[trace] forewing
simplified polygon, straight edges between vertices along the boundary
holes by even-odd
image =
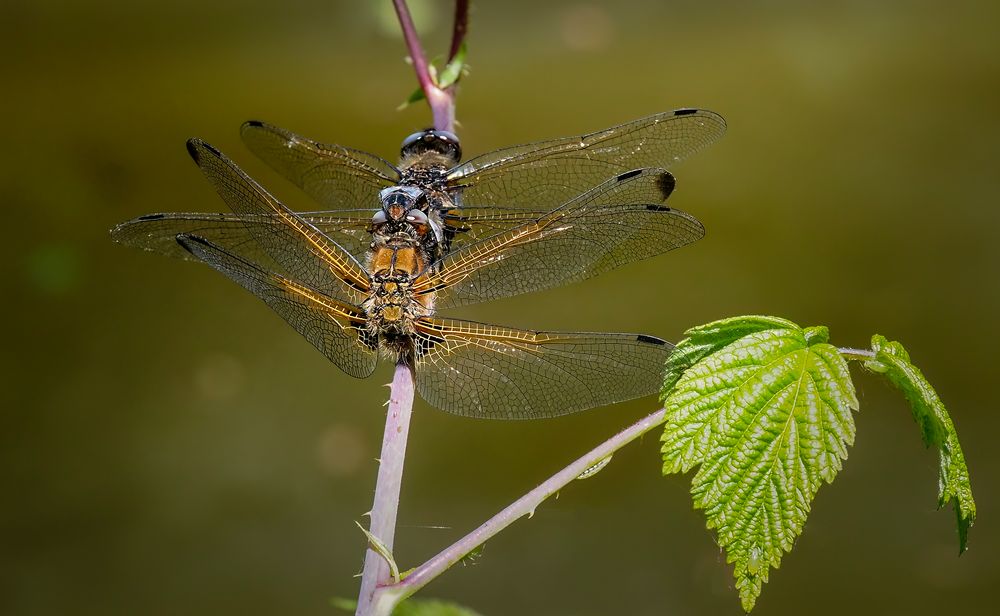
[[[277,172],[296,185],[323,207],[335,209],[368,209],[373,211],[380,206],[379,190],[399,183],[399,170],[381,158],[365,152],[331,144],[322,144],[283,129],[257,121],[250,121],[243,125],[241,131],[242,138],[251,151]]]
[[[417,294],[435,293],[437,308],[453,307],[547,289],[588,278],[628,263],[651,257],[693,242],[704,236],[704,228],[698,220],[687,214],[663,205],[673,186],[673,177],[664,170],[636,170],[617,177],[555,210],[514,228],[464,247],[446,256],[415,288]]]
[[[654,337],[632,334],[533,332],[457,320],[421,319],[416,321],[417,337],[415,368],[417,389],[428,403],[444,411],[468,417],[499,419],[533,419],[559,416],[655,393],[662,384],[663,365],[672,348],[671,344]]]
[[[114,240],[125,245],[185,260],[197,260],[177,243],[176,236],[180,234],[197,235],[223,247],[253,262],[268,263],[274,262],[264,249],[259,246],[249,231],[243,217],[228,213],[158,213],[141,216],[118,225],[111,232]],[[348,211],[314,212],[300,212],[299,216],[353,255],[362,262],[372,239],[368,229],[371,223],[372,210],[354,210]],[[278,215],[252,215],[245,218],[253,224],[274,225],[284,224]]]
[[[366,272],[355,258],[313,225],[282,204],[215,148],[197,139],[188,141],[188,148],[192,157],[226,203],[240,219],[250,235],[263,251],[293,279],[329,295],[359,301],[370,286]]]
[[[362,378],[369,376],[373,372],[377,359],[377,341],[365,328],[365,315],[361,308],[337,300],[279,275],[267,272],[253,264],[200,237],[181,234],[176,241],[196,258],[206,263],[260,298],[338,367],[351,376]]]
[[[549,209],[563,203],[607,179],[633,169],[648,167],[668,168],[720,138],[727,127],[722,117],[710,110],[682,109],[658,114],[590,134],[505,148],[470,160],[454,168],[448,175],[449,184],[461,191],[463,203],[468,206],[501,205],[505,206]]]
[[[514,227],[529,223],[546,214],[548,210],[539,209],[535,210],[518,208],[496,207],[462,207],[445,211],[442,217],[446,233],[451,236],[450,251],[456,251],[461,248]]]

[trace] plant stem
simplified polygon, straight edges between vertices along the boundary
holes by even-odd
[[[393,544],[408,432],[414,396],[414,378],[412,368],[400,361],[396,367],[391,389],[383,440],[373,506],[370,512],[370,524],[369,533],[391,553]],[[431,109],[435,129],[454,132],[454,86],[442,90],[434,82],[414,24],[405,0],[392,0],[417,78]],[[390,567],[385,558],[369,545],[366,553],[356,616],[389,616],[396,602],[390,597],[380,597],[376,590],[390,582]],[[468,13],[468,0],[456,0],[455,20],[449,60],[453,59],[463,43],[467,29]]]
[[[380,541],[388,550],[392,550],[409,426],[414,396],[414,384],[412,368],[400,361],[396,366],[394,377],[391,387],[373,506],[370,512],[370,533]],[[366,553],[356,616],[388,615],[392,609],[386,612],[375,596],[377,587],[390,582],[390,568],[388,562],[369,545]]]
[[[664,422],[666,418],[666,409],[660,409],[628,427],[579,458],[501,511],[464,537],[413,570],[398,584],[380,586],[375,592],[377,601],[383,601],[394,606],[417,591],[460,560],[466,555],[524,515],[532,516],[537,506],[571,482],[579,478],[582,473],[637,438]]]
[[[435,84],[430,74],[427,60],[422,47],[414,24],[405,0],[393,0],[394,5],[417,78],[432,111],[434,129],[454,132],[454,93],[452,88],[443,90]],[[456,7],[456,20],[460,16],[467,17],[467,11],[461,11]],[[462,35],[464,36],[465,25],[462,24]],[[454,35],[458,35],[458,23]]]
[[[453,27],[453,32],[448,59],[448,63],[454,59],[461,47],[465,39],[468,25],[468,0],[456,0],[456,6]]]

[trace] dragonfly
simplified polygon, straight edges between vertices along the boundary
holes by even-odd
[[[324,209],[299,214],[363,263],[371,246],[371,227],[375,217],[403,221],[411,213],[428,224],[433,232],[423,236],[424,250],[433,258],[441,258],[451,250],[535,219],[612,177],[640,168],[670,168],[720,138],[727,128],[723,117],[709,110],[685,108],[656,114],[592,133],[503,148],[460,163],[462,151],[458,138],[450,132],[430,129],[414,133],[403,141],[398,166],[376,155],[343,146],[321,143],[260,121],[245,122],[240,134],[250,150],[279,174],[301,189]],[[239,214],[187,213],[151,213],[117,229],[116,240],[180,259],[196,259],[173,239],[177,233],[188,232],[239,251],[252,259],[263,257]],[[674,188],[672,175],[664,175],[664,193]]]
[[[204,262],[258,296],[347,374],[361,378],[372,374],[379,354],[413,366],[418,392],[433,406],[463,416],[511,419],[527,419],[556,416],[654,393],[659,384],[661,367],[672,347],[668,342],[648,335],[532,331],[436,317],[436,310],[546,289],[592,276],[629,262],[649,257],[700,239],[705,231],[695,218],[663,205],[675,185],[672,175],[661,169],[634,169],[620,174],[549,211],[461,207],[453,200],[443,207],[409,184],[379,189],[382,208],[366,217],[367,238],[364,259],[342,246],[330,219],[338,215],[298,213],[290,210],[211,145],[191,139],[188,151],[234,213],[230,215],[149,215],[120,225],[111,232],[117,241],[172,255],[178,247],[193,259]],[[440,228],[435,229],[430,215],[442,213],[445,220],[460,207],[461,224],[501,221],[488,236],[440,251]],[[412,189],[391,195],[399,187]]]

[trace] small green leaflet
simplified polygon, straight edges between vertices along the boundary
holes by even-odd
[[[976,508],[971,489],[969,474],[954,426],[943,404],[933,388],[918,368],[911,363],[907,351],[897,342],[889,342],[884,336],[876,335],[872,339],[872,347],[875,357],[864,363],[866,368],[880,374],[901,391],[911,407],[913,415],[921,430],[925,445],[938,448],[940,453],[939,484],[939,507],[943,507],[954,498],[959,537],[959,554],[967,549],[968,530],[973,525],[976,515]]]
[[[719,544],[727,552],[727,561],[735,564],[736,585],[745,611],[751,610],[772,567],[776,568],[801,532],[813,498],[822,483],[833,481],[853,441],[855,429],[852,412],[859,408],[845,359],[828,341],[826,327],[803,328],[780,318],[754,316],[726,319],[689,330],[668,361],[664,388],[661,395],[668,417],[661,441],[665,475],[699,467],[691,483],[695,506],[705,510],[708,527],[716,530]]]
[[[397,106],[396,111],[401,111],[405,109],[410,105],[425,99],[426,97],[422,88],[418,86],[409,96],[404,102]]]
[[[392,612],[393,616],[480,616],[477,612],[450,602],[432,599],[408,599],[397,606]]]
[[[593,477],[595,475],[605,468],[611,461],[614,454],[610,454],[590,466],[581,473],[577,478],[577,480],[581,480]]]
[[[399,583],[401,578],[398,567],[390,550],[375,536],[356,521],[356,524],[366,536],[370,547],[374,550],[386,560],[390,567],[390,571],[394,579],[395,583]]]
[[[439,88],[445,89],[455,84],[464,73],[466,69],[465,61],[467,53],[467,48],[464,41],[460,46],[455,55],[446,65],[439,75],[434,79]]]
[[[407,599],[398,605],[392,612],[393,616],[480,616],[478,613],[453,603],[434,599]],[[344,598],[333,598],[330,602],[333,608],[347,612],[354,612],[357,607],[357,601]]]
[[[433,62],[428,64],[428,72],[434,84],[439,88],[443,90],[456,84],[460,78],[468,72],[468,68],[465,62],[467,54],[467,45],[463,42],[454,56],[439,73]],[[397,107],[397,111],[401,111],[410,105],[425,99],[426,95],[422,88],[418,86],[403,103]]]

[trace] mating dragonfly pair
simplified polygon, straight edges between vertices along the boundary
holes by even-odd
[[[348,375],[365,378],[373,372],[379,353],[413,366],[417,390],[430,405],[463,416],[506,419],[551,417],[651,394],[659,388],[664,362],[673,346],[661,339],[640,334],[529,331],[433,316],[438,310],[537,291],[580,280],[697,241],[705,232],[696,218],[664,205],[675,185],[666,168],[721,137],[725,120],[708,110],[685,109],[663,113],[587,135],[501,149],[461,164],[460,141],[450,132],[426,130],[405,139],[399,166],[362,151],[319,143],[257,121],[242,126],[244,143],[261,159],[327,209],[319,212],[295,212],[285,206],[215,148],[195,138],[188,142],[188,152],[230,208],[233,214],[179,213],[145,215],[112,229],[115,241],[163,254],[204,262],[255,294]]]

